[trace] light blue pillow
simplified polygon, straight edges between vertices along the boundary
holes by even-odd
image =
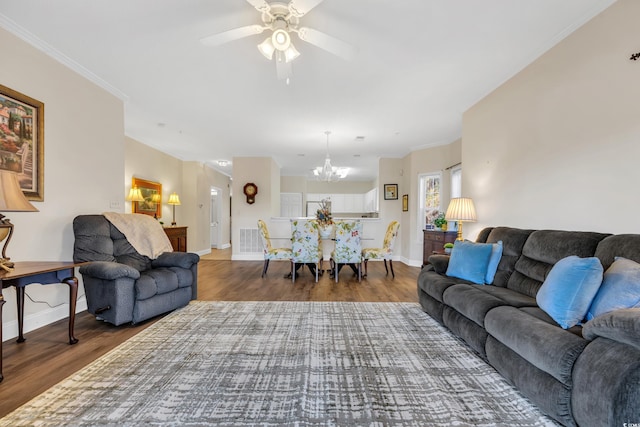
[[[603,276],[603,267],[597,257],[581,258],[574,256],[569,256],[558,261],[552,268],[538,292],[536,298],[538,306],[543,310],[563,328],[567,329],[578,324],[584,319],[591,304],[602,282]]]
[[[481,244],[465,241],[455,241],[451,254],[446,274],[448,276],[463,279],[478,284],[484,284],[487,268],[491,254],[493,245],[491,244]]]
[[[616,257],[613,263],[605,272],[602,284],[591,304],[587,314],[587,320],[591,320],[595,317],[605,313],[619,309],[632,308],[640,308],[640,264],[630,260],[620,257]]]
[[[496,243],[492,244],[492,250],[488,265],[487,267],[487,271],[485,276],[484,283],[489,284],[493,283],[498,266],[502,256],[503,250],[503,241],[499,241]]]

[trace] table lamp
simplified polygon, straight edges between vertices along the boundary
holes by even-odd
[[[475,222],[477,219],[474,204],[471,198],[460,197],[460,198],[452,198],[445,214],[445,219],[458,222],[457,240],[463,240],[462,233],[462,222]]]
[[[179,197],[174,191],[169,197],[168,204],[173,206],[173,219],[171,225],[174,226],[176,225],[175,216],[175,206],[177,205],[181,205],[181,203]]]
[[[38,211],[25,197],[20,187],[16,174],[4,170],[0,170],[0,211],[5,212],[36,212]],[[10,271],[14,264],[6,254],[6,250],[12,236],[14,227],[10,220],[0,213],[0,242],[4,242],[2,250],[2,257],[0,260],[0,268]]]

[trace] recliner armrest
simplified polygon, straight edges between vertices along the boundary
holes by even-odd
[[[436,273],[444,275],[446,274],[450,258],[448,255],[441,255],[435,254],[437,255],[432,255],[428,257],[428,261],[433,267]]]
[[[81,274],[104,280],[113,280],[121,278],[130,278],[134,280],[138,279],[140,276],[140,272],[134,268],[125,264],[115,262],[101,261],[95,261],[84,265],[78,269]]]
[[[166,267],[179,267],[189,269],[195,264],[199,262],[200,258],[197,254],[193,253],[179,252],[166,252],[161,254],[158,258],[154,259],[151,264],[153,268]]]
[[[635,347],[640,350],[640,308],[632,308],[628,309],[621,309],[612,311],[598,316],[584,324],[582,331],[583,337],[588,340],[593,340],[599,336],[630,345]]]

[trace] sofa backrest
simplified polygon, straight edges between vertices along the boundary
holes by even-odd
[[[496,227],[491,229],[486,238],[486,243],[492,243],[503,242],[503,252],[493,283],[494,286],[506,287],[510,277],[514,271],[517,260],[521,257],[524,245],[533,230],[529,230],[507,227]]]
[[[594,256],[599,243],[609,235],[600,233],[547,230],[539,230],[531,233],[527,239],[522,250],[522,254],[515,264],[514,270],[507,283],[507,288],[530,296],[535,297],[546,276],[556,262],[563,258],[573,255],[581,257],[589,257]]]
[[[621,234],[619,235],[612,235],[605,238],[598,245],[595,254],[595,256],[599,258],[603,266],[604,270],[608,269],[613,262],[615,257],[622,257],[640,263],[640,234]]]
[[[75,239],[74,244],[74,262],[106,261],[111,262],[117,262],[128,265],[140,271],[148,270],[151,266],[151,260],[147,257],[139,254],[128,241],[122,233],[115,227],[102,215],[78,215],[73,222],[73,227]]]

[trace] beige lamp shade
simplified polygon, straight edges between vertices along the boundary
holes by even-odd
[[[16,174],[5,171],[0,171],[0,212],[35,212],[39,211],[26,198],[20,187]]]
[[[473,222],[477,221],[475,206],[471,198],[466,198],[461,197],[461,198],[452,198],[445,214],[445,219],[458,222],[458,231],[457,240],[463,240],[462,233],[462,222]]]
[[[181,205],[181,203],[178,195],[176,194],[178,193],[173,192],[169,197],[169,199],[167,203],[170,205]]]
[[[130,189],[130,190],[128,195],[126,199],[127,201],[138,202],[144,201],[144,197],[143,197],[140,189],[136,186],[135,186]]]

